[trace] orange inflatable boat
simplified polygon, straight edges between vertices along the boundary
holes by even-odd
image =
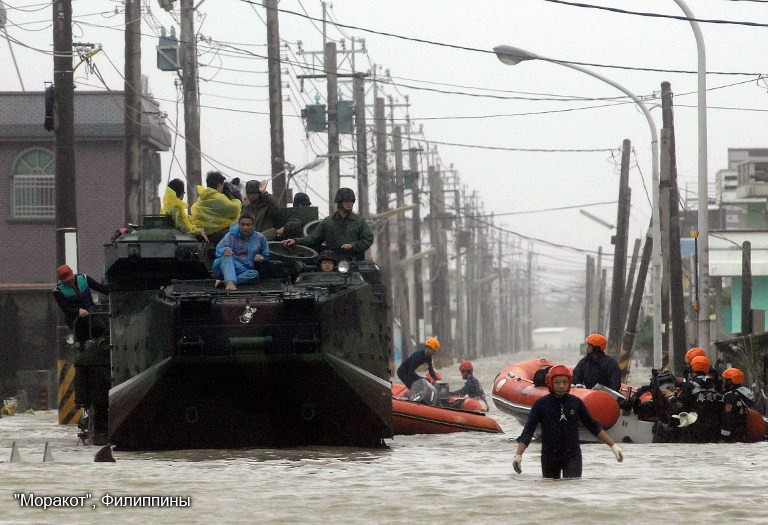
[[[440,407],[413,402],[400,397],[407,389],[404,385],[392,384],[393,402],[394,435],[433,434],[476,431],[491,433],[504,433],[496,421],[481,411]],[[477,401],[471,399],[467,401]]]

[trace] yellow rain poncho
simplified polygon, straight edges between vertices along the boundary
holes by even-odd
[[[190,220],[187,214],[187,204],[178,198],[175,191],[171,188],[166,188],[163,198],[163,207],[160,214],[166,214],[172,216],[173,227],[182,232],[187,233],[195,234],[196,228]]]
[[[203,228],[206,234],[210,234],[226,228],[237,222],[241,211],[242,202],[236,198],[231,200],[226,196],[215,189],[202,186],[197,186],[199,198],[192,206],[191,211],[191,221],[195,226]]]

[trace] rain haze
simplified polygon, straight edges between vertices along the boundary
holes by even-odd
[[[645,100],[660,128],[660,83],[668,81],[674,94],[678,177],[682,199],[688,207],[697,199],[697,52],[693,30],[674,0],[595,0],[586,4],[548,0],[513,0],[477,2],[392,0],[388,2],[340,0],[324,4],[314,0],[284,0],[279,3],[283,66],[286,160],[299,166],[328,151],[325,134],[306,133],[300,114],[302,107],[327,98],[323,79],[300,80],[299,76],[321,73],[323,38],[339,42],[339,70],[370,72],[366,101],[372,106],[374,93],[392,103],[394,123],[404,126],[405,147],[437,148],[437,155],[420,163],[436,162],[444,169],[453,169],[467,195],[477,192],[478,213],[487,215],[513,245],[535,253],[540,298],[571,280],[583,281],[584,256],[601,248],[610,256],[612,230],[581,214],[582,210],[615,225],[622,140],[632,141],[630,180],[632,199],[630,241],[644,236],[651,216],[651,138],[649,125],[637,105],[612,86],[583,73],[543,60],[527,61],[513,67],[502,64],[491,51],[498,44],[512,45],[551,59],[577,63],[621,85]],[[199,1],[195,25],[198,35],[203,173],[213,168],[245,180],[270,177],[270,152],[265,10],[261,2],[240,0]],[[765,116],[768,106],[764,69],[768,11],[761,1],[698,0],[691,6],[700,23],[706,45],[708,93],[708,169],[711,198],[716,171],[727,167],[727,148],[766,147]],[[28,0],[5,0],[7,41],[0,46],[0,91],[41,90],[53,79],[51,3]],[[76,90],[123,90],[124,2],[97,0],[73,0],[74,41],[100,44],[104,49],[75,72]],[[155,1],[144,1],[142,24],[142,70],[175,138],[173,151],[162,154],[164,178],[184,177],[183,102],[176,74],[156,69],[156,46],[162,29],[179,33],[178,1],[169,13]],[[328,198],[327,170],[299,174],[293,181],[294,191],[307,191],[324,215]],[[355,186],[353,161],[342,159],[342,185]],[[349,135],[342,139],[341,150],[354,149]],[[341,83],[341,97],[351,99],[350,86]]]

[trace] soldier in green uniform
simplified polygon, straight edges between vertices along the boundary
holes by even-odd
[[[373,234],[366,222],[362,217],[352,212],[355,201],[355,195],[353,190],[349,188],[341,188],[337,191],[334,201],[337,205],[337,210],[334,214],[323,219],[308,235],[295,239],[287,239],[282,242],[284,246],[289,247],[298,244],[315,248],[323,247],[337,252],[344,258],[355,260],[364,260],[365,252],[373,243]]]

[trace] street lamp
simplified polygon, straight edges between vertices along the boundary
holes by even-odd
[[[709,352],[710,340],[709,303],[708,295],[709,283],[708,198],[707,117],[706,85],[706,58],[705,47],[702,33],[693,13],[683,0],[674,0],[688,18],[696,39],[698,62],[697,74],[698,80],[698,198],[698,268],[699,279],[698,284],[699,297],[698,326],[698,345]]]
[[[287,190],[291,180],[294,176],[303,171],[313,171],[318,169],[325,164],[325,157],[319,156],[310,162],[297,168],[292,164],[286,161],[282,161],[285,167],[282,171],[272,175],[271,180],[286,174],[286,179],[285,190],[282,195],[279,196],[279,200],[281,204],[285,204],[284,200],[285,196],[285,192]]]
[[[661,239],[659,208],[659,163],[658,136],[655,123],[645,103],[625,87],[599,74],[577,65],[550,58],[540,56],[522,49],[506,45],[494,46],[494,53],[502,63],[509,65],[516,65],[523,61],[534,60],[541,60],[561,65],[584,73],[600,80],[614,87],[625,94],[633,100],[643,112],[649,125],[651,136],[652,164],[652,283],[653,307],[653,345],[654,367],[658,369],[661,365]]]

